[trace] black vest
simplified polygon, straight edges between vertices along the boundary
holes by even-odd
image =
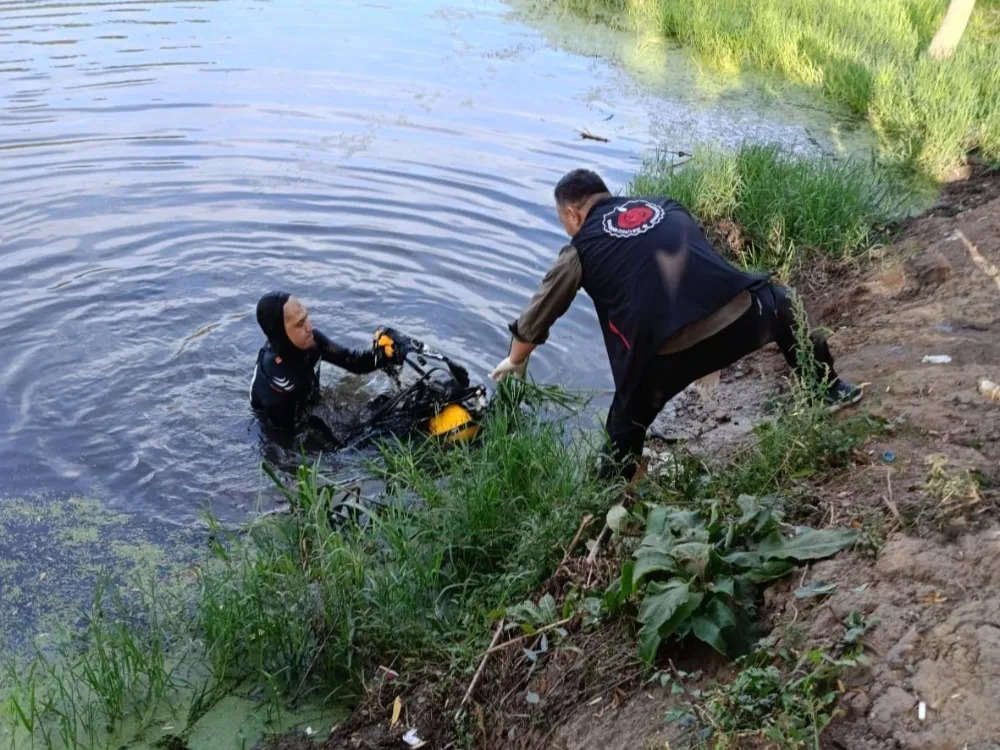
[[[583,286],[595,304],[612,369],[618,400],[626,408],[647,363],[674,332],[720,309],[742,291],[769,277],[741,272],[716,253],[697,222],[682,205],[668,198],[609,198],[594,205],[580,231],[571,239],[583,267]]]

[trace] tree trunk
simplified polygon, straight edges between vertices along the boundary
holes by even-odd
[[[933,39],[928,50],[929,55],[938,60],[946,59],[954,53],[964,33],[974,8],[975,0],[951,0],[949,7],[939,29]]]

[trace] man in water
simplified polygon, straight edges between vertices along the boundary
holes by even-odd
[[[296,297],[284,292],[270,292],[259,300],[256,311],[257,320],[268,341],[259,351],[251,388],[251,404],[271,426],[283,431],[294,430],[303,423],[309,407],[319,399],[320,362],[325,361],[356,374],[366,374],[397,362],[385,355],[382,348],[359,351],[344,348],[334,343],[312,325],[306,309]]]
[[[577,169],[562,177],[554,191],[558,215],[570,239],[527,307],[510,327],[514,340],[509,354],[490,375],[496,381],[512,373],[523,378],[527,356],[547,339],[550,327],[568,308],[581,286],[595,303],[617,390],[606,422],[613,457],[627,479],[634,475],[649,426],[670,399],[694,381],[724,368],[769,343],[776,342],[792,369],[802,374],[797,349],[795,309],[789,290],[770,281],[770,275],[741,272],[716,253],[693,216],[680,204],[666,197],[636,198],[613,197],[602,179],[592,171]],[[826,340],[817,332],[811,332],[811,355],[817,371],[810,374],[826,384],[826,401],[832,411],[861,400],[861,391],[838,377]]]

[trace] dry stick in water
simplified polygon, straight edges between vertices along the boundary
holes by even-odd
[[[501,619],[498,624],[489,647],[484,655],[464,696],[460,704],[456,713],[456,720],[461,710],[469,700],[481,676],[492,649],[496,644],[503,630],[505,620]]]

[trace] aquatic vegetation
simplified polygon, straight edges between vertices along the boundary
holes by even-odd
[[[255,528],[246,539],[233,538],[216,543],[217,562],[200,574],[199,625],[216,679],[232,683],[269,674],[281,692],[294,698],[311,691],[351,695],[364,674],[395,659],[440,657],[488,630],[490,612],[529,592],[542,582],[562,555],[561,548],[584,512],[605,505],[610,488],[600,486],[587,470],[590,452],[566,441],[562,421],[543,419],[538,407],[522,407],[523,399],[500,396],[476,443],[449,446],[436,441],[384,445],[376,469],[387,482],[388,494],[375,506],[344,499],[339,507],[349,518],[330,514],[335,488],[323,487],[315,470],[301,467],[296,488],[287,495],[294,513]],[[527,384],[511,383],[503,389],[532,389]]]
[[[291,510],[236,533],[212,522],[212,554],[177,591],[152,587],[99,590],[83,631],[55,649],[40,643],[32,659],[10,663],[4,685],[6,730],[22,746],[103,748],[112,735],[128,741],[144,735],[167,702],[177,720],[174,732],[182,741],[214,705],[237,692],[256,695],[275,712],[319,701],[351,700],[381,665],[432,663],[461,669],[475,654],[495,612],[531,593],[557,565],[582,515],[608,506],[616,488],[598,482],[590,468],[593,453],[585,443],[566,440],[567,421],[554,417],[550,390],[515,381],[504,385],[476,443],[453,445],[438,441],[385,444],[375,467],[389,487],[377,503],[363,504],[326,484],[315,466],[301,466],[295,485],[284,490]]]
[[[877,229],[903,212],[907,196],[897,180],[867,161],[799,157],[775,145],[746,143],[734,154],[704,147],[680,166],[661,155],[650,159],[628,188],[634,194],[666,194],[685,205],[718,236],[719,248],[741,265],[777,271],[787,278],[795,267],[815,251],[839,259],[851,259],[871,246]]]
[[[925,53],[948,4],[940,0],[886,0],[875,3],[856,0],[563,0],[562,6],[619,26],[677,41],[712,68],[736,74],[744,70],[770,72],[792,83],[816,90],[872,124],[880,138],[882,157],[888,162],[940,179],[961,163],[967,152],[978,148],[989,160],[1000,160],[1000,109],[994,105],[1000,95],[1000,47],[996,46],[998,13],[996,2],[979,2],[968,30],[955,55],[939,62]]]

